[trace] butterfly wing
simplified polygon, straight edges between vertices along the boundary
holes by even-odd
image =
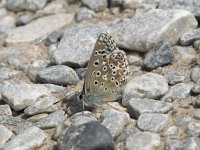
[[[85,78],[84,88],[84,92],[87,97],[88,101],[92,101],[95,103],[98,101],[110,101],[115,98],[119,88],[121,86],[124,84],[127,78],[128,72],[128,65],[125,52],[120,50],[118,50],[114,41],[108,34],[109,33],[101,33],[98,38],[97,40],[89,62]]]

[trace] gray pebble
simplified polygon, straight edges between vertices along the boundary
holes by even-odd
[[[164,74],[164,78],[167,79],[167,80],[169,84],[170,85],[174,85],[183,81],[184,81],[185,77],[181,75],[180,75],[176,72],[175,72],[171,71],[173,72],[168,72]]]
[[[96,17],[96,15],[94,11],[89,9],[85,7],[81,7],[76,13],[75,17],[77,22],[81,22],[81,21],[90,19]]]
[[[107,0],[91,0],[93,1],[87,0],[83,0],[82,2],[84,6],[86,6],[93,10],[97,12],[102,11],[106,8],[107,8],[108,4]]]
[[[9,105],[5,104],[7,105],[0,105],[0,115],[12,115],[12,112]]]
[[[4,145],[13,135],[13,133],[7,128],[3,125],[0,124],[0,147]]]
[[[189,136],[200,136],[200,123],[194,122],[190,122],[187,127],[186,131],[186,135]]]
[[[180,37],[180,44],[184,46],[191,45],[194,41],[199,40],[200,40],[200,29],[198,28],[189,33],[186,33]]]

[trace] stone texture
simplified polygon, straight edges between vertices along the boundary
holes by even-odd
[[[182,141],[176,138],[168,138],[165,142],[164,148],[167,150],[173,150],[182,149],[182,143],[183,145]]]
[[[103,24],[92,25],[88,24],[89,25],[83,25],[75,26],[65,30],[63,37],[60,42],[56,50],[53,51],[50,55],[52,62],[58,64],[65,64],[69,66],[85,66],[86,64],[89,60],[93,50],[96,40],[100,33],[105,32],[106,30],[106,26]],[[78,33],[80,34],[75,34]],[[73,42],[76,41],[78,42]]]
[[[145,131],[154,132],[156,133],[160,132],[166,128],[168,124],[168,115],[164,114],[152,113],[147,113],[140,115],[138,119],[137,125],[141,130]]]
[[[52,92],[50,93],[55,93],[64,91],[66,88],[66,87],[53,84],[41,84],[43,85],[50,91]]]
[[[16,126],[17,124],[25,122],[24,121],[24,119],[19,118],[21,117],[16,117],[9,115],[0,115],[0,124],[7,124]]]
[[[94,11],[89,9],[85,7],[81,7],[76,13],[75,17],[77,22],[81,22],[81,21],[90,19],[96,17],[96,15]]]
[[[167,80],[169,84],[170,85],[174,85],[183,81],[184,81],[185,77],[181,75],[180,76],[178,72],[175,72],[171,71],[173,72],[168,72],[163,75],[164,78],[167,79]]]
[[[31,105],[35,102],[36,102],[39,97],[44,96],[50,94],[50,93],[47,89],[47,88],[41,85],[31,84],[11,84],[3,88],[2,95],[2,99],[11,106],[14,110],[18,111],[23,109]]]
[[[43,8],[46,4],[47,0],[36,0],[38,1],[30,0],[17,0],[19,1],[12,0],[8,0],[6,4],[7,4],[7,6],[8,10],[15,11],[21,11],[25,10],[32,11],[36,11]]]
[[[178,116],[174,122],[175,125],[180,127],[181,126],[185,126],[189,124],[192,120],[192,118],[190,116],[186,115],[180,115],[182,116]]]
[[[15,28],[15,18],[12,16],[6,15],[2,17],[0,17],[0,32],[5,33],[5,34],[10,30]]]
[[[119,136],[119,135],[122,131],[125,126],[129,123],[130,119],[130,117],[128,113],[124,112],[120,112],[116,110],[112,109],[105,109],[107,110],[103,111],[100,117],[100,121],[102,124],[103,125],[109,130],[111,134],[114,139]]]
[[[0,147],[6,143],[13,135],[13,133],[3,125],[0,124]]]
[[[0,67],[0,81],[1,81],[9,79],[16,78],[20,73],[18,71],[7,68],[6,67],[2,67],[1,69]]]
[[[175,85],[171,87],[167,94],[161,98],[162,101],[173,102],[171,101],[183,99],[188,97],[190,94],[190,92],[194,84],[191,82],[189,83],[180,83]]]
[[[71,68],[67,66],[61,65],[55,65],[57,66],[52,66],[42,70],[38,72],[37,77],[38,81],[42,82],[43,83],[49,83],[61,85],[69,85],[74,84],[74,85],[78,83],[79,79],[75,71]]]
[[[196,122],[190,122],[187,127],[186,132],[187,136],[200,136],[200,124]]]
[[[200,80],[198,80],[194,85],[192,89],[191,89],[193,93],[198,94],[200,94]]]
[[[133,19],[121,21],[114,23],[110,26],[110,32],[119,47],[123,49],[134,50],[143,52],[147,52],[160,42],[163,41],[167,42],[171,45],[172,45],[176,44],[179,39],[180,35],[181,35],[186,32],[189,32],[196,28],[197,24],[197,23],[194,17],[190,12],[183,10],[168,10],[154,9],[145,14],[138,17],[133,18]]]
[[[72,126],[65,132],[64,136],[60,137],[58,140],[58,149],[61,150],[71,149],[76,146],[76,150],[81,150],[85,149],[90,150],[88,149],[95,150],[93,149],[109,150],[113,150],[114,148],[112,137],[109,132],[104,126],[99,123],[95,121],[94,121],[76,126]]]
[[[140,132],[142,133],[137,133],[131,136],[129,136],[126,142],[126,144],[125,149],[128,150],[143,150],[141,149],[149,150],[153,150],[159,147],[159,146],[161,142],[160,136],[159,135],[155,133],[145,132]]]
[[[91,0],[93,1],[88,0],[84,0],[82,1],[83,5],[84,5],[97,12],[102,11],[106,8],[107,8],[108,3],[107,0]]]
[[[0,105],[0,115],[12,115],[12,112],[9,105],[5,104],[7,105]]]
[[[151,70],[165,65],[171,63],[174,59],[174,55],[170,46],[168,43],[160,42],[162,43],[158,43],[158,45],[157,45],[145,55],[144,63],[144,67],[149,70]]]
[[[165,94],[168,90],[168,85],[167,80],[163,78],[163,76],[153,73],[147,73],[140,76],[138,76],[134,78],[130,81],[127,84],[124,91],[123,95],[122,104],[126,106],[128,102],[129,99],[133,97],[136,98],[143,98],[158,99]]]
[[[34,104],[28,107],[24,110],[24,113],[27,115],[33,115],[43,113],[50,113],[55,111],[59,109],[58,108],[56,105],[53,104],[56,103],[59,101],[60,101],[60,100],[56,98],[51,96],[48,96],[40,99]]]
[[[11,139],[9,142],[4,145],[3,149],[6,150],[19,150],[19,149],[21,150],[36,149],[36,148],[41,146],[44,142],[46,138],[45,132],[40,129],[36,127],[31,127],[27,129],[20,134]]]
[[[190,33],[186,33],[180,37],[180,44],[184,46],[191,45],[192,45],[194,41],[199,40],[200,40],[200,28],[199,30],[198,28],[194,30]]]
[[[198,95],[198,96],[194,98],[192,102],[194,107],[196,108],[200,108],[200,95]]]
[[[6,43],[6,45],[15,45],[25,43],[32,42],[39,39],[39,38],[43,38],[47,37],[47,35],[65,26],[71,22],[73,18],[73,15],[69,14],[59,14],[55,15],[43,17],[33,21],[30,23],[24,26],[19,27],[9,31],[8,34],[8,36],[5,41]]]
[[[50,114],[46,117],[42,119],[36,123],[36,126],[43,129],[52,128],[56,127],[57,126],[63,122],[64,118],[64,111],[60,110],[59,110],[57,111],[56,111]]]
[[[133,98],[129,100],[127,107],[129,114],[134,118],[138,118],[141,114],[148,113],[167,113],[173,108],[173,104],[169,103],[156,100],[150,99],[143,99],[137,98]]]
[[[59,32],[56,31],[52,33],[46,38],[45,43],[46,46],[50,46],[51,44],[55,44],[59,42],[61,38],[62,34]]]
[[[168,128],[167,129],[164,133],[164,136],[173,137],[173,136],[176,137],[178,133],[178,127],[176,126],[172,126]]]
[[[200,78],[200,68],[198,67],[194,67],[196,68],[192,68],[191,77],[191,79],[195,82],[197,82]]]
[[[27,117],[27,121],[36,123],[37,122],[42,119],[48,116],[48,114],[40,114],[32,116],[28,118]]]

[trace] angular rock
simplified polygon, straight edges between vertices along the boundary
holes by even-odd
[[[65,32],[56,50],[51,53],[50,55],[51,61],[57,64],[65,64],[69,66],[85,66],[89,60],[93,50],[96,40],[100,33],[105,32],[106,30],[106,26],[103,24],[100,24],[96,25],[83,25],[75,26],[65,30]],[[80,34],[75,34],[78,33]]]
[[[5,33],[6,33],[10,30],[15,28],[15,18],[13,16],[5,15],[7,16],[0,17],[0,32]]]
[[[200,123],[194,122],[190,122],[188,126],[187,125],[186,134],[188,136],[200,136]]]
[[[0,147],[6,143],[13,135],[13,133],[3,125],[0,124]]]
[[[51,94],[50,93],[47,89],[47,88],[41,85],[31,84],[11,84],[9,85],[4,87],[2,93],[2,99],[8,104],[15,110],[18,111],[23,109],[33,104],[37,101],[39,97],[47,95]]]
[[[0,115],[12,115],[12,112],[9,105],[5,104],[7,105],[0,105]]]
[[[81,22],[81,21],[90,19],[96,17],[96,15],[94,11],[89,9],[85,7],[81,7],[76,13],[75,17],[77,22]]]
[[[173,108],[173,104],[169,103],[156,100],[150,99],[143,99],[137,98],[133,98],[129,100],[127,107],[129,114],[134,118],[138,118],[141,114],[148,113],[167,113]]]
[[[176,44],[182,34],[186,32],[189,32],[196,28],[197,24],[197,22],[194,17],[189,11],[183,10],[168,10],[154,9],[145,14],[135,18],[128,20],[120,21],[111,25],[110,28],[110,32],[119,47],[123,49],[134,50],[142,52],[146,52],[153,48],[154,47],[159,43],[162,41],[165,41],[172,45]],[[187,26],[184,25],[187,24]],[[189,24],[187,23],[190,22]]]
[[[106,8],[107,8],[108,4],[107,0],[91,0],[93,1],[88,0],[84,0],[82,1],[83,5],[84,5],[97,12],[102,11]]]
[[[16,78],[19,74],[19,72],[15,70],[10,69],[5,67],[1,67],[3,68],[0,68],[0,81],[2,81],[8,79]]]
[[[52,92],[50,93],[55,93],[63,91],[66,89],[65,87],[53,84],[42,84],[50,91]]]
[[[35,122],[33,123],[37,122],[42,119],[48,116],[48,114],[37,114],[39,115],[35,115],[33,116],[28,118],[27,121],[31,122]]]
[[[20,123],[16,125],[18,126],[14,126],[16,127],[12,130],[16,135],[17,133],[17,135],[21,133],[27,129],[31,127],[33,127],[33,123],[29,122],[25,121],[27,122]]]
[[[190,95],[190,92],[194,84],[191,82],[189,83],[180,83],[175,85],[171,87],[167,94],[162,97],[161,100],[164,101],[171,102],[175,100],[178,100],[186,98]]]
[[[21,26],[25,25],[29,23],[34,19],[34,15],[31,13],[27,13],[25,14],[24,14],[18,17],[16,21],[16,26]]]
[[[124,91],[123,95],[122,104],[126,106],[128,102],[129,99],[134,97],[135,98],[143,98],[158,99],[165,94],[168,90],[168,85],[167,80],[160,75],[153,73],[147,73],[140,76],[134,78],[128,83],[127,84]]]
[[[156,133],[160,132],[166,128],[168,124],[168,115],[164,114],[152,113],[147,113],[140,115],[138,119],[137,125],[141,130],[145,131],[154,132]]]
[[[102,125],[96,121],[92,121],[78,126],[72,126],[65,132],[64,136],[60,137],[58,140],[58,149],[61,150],[72,149],[76,146],[76,150],[82,150],[84,149],[89,150],[89,149],[93,150],[97,149],[104,150],[114,150],[114,143],[112,137],[107,129]]]
[[[44,142],[46,138],[46,136],[43,130],[40,129],[36,127],[31,127],[27,129],[21,133],[10,140],[9,142],[4,145],[3,149],[6,150],[17,150],[21,149],[19,150],[32,149],[36,149],[36,148],[41,146]]]
[[[28,107],[24,110],[24,113],[27,115],[34,115],[42,113],[50,113],[55,111],[59,109],[58,108],[56,105],[53,104],[55,103],[59,101],[60,101],[60,100],[56,98],[51,96],[47,96],[47,97],[42,98],[39,100],[34,104]]]
[[[195,82],[197,82],[200,78],[200,68],[198,67],[196,67],[192,69],[191,75],[191,79]]]
[[[67,66],[61,65],[55,65],[57,66],[52,66],[38,72],[37,77],[38,81],[42,82],[43,83],[49,83],[63,85],[69,85],[74,84],[74,85],[78,83],[79,79],[75,71],[71,68]]]
[[[143,149],[148,150],[152,150],[158,148],[160,146],[161,140],[159,135],[155,133],[147,132],[140,132],[142,133],[137,133],[131,136],[129,136],[126,142],[126,144],[125,149],[128,150],[141,150]]]
[[[174,55],[170,46],[168,43],[160,42],[162,43],[158,43],[158,45],[157,45],[150,51],[146,54],[144,61],[144,66],[146,69],[151,70],[165,65],[171,63],[174,59]]]
[[[200,29],[198,28],[194,30],[190,33],[186,33],[180,37],[180,44],[184,46],[191,45],[192,45],[193,42],[197,40],[200,40]]]
[[[58,41],[59,43],[59,41],[61,38],[62,34],[58,32],[54,31],[56,32],[51,33],[47,38],[45,41],[45,45],[48,46],[50,46],[52,44],[56,44]]]
[[[8,10],[15,11],[21,11],[25,10],[32,11],[36,11],[43,8],[46,4],[47,0],[36,0],[38,1],[30,0],[17,0],[19,1],[12,0],[8,0],[7,2],[7,6]]]
[[[73,15],[69,14],[59,14],[55,15],[43,17],[33,21],[30,23],[24,26],[19,27],[9,31],[8,34],[8,36],[5,41],[6,43],[6,45],[15,45],[19,44],[32,42],[39,39],[39,38],[43,38],[47,37],[47,35],[63,27],[71,22],[73,18]]]
[[[15,127],[18,123],[22,123],[25,121],[19,117],[15,117],[10,115],[0,115],[0,124],[4,124],[15,125]]]
[[[111,134],[114,139],[119,136],[119,135],[122,131],[125,126],[129,123],[130,119],[130,117],[128,113],[124,112],[120,112],[114,109],[105,109],[107,110],[103,111],[100,117],[100,121],[102,124],[103,125],[109,130]]]
[[[61,110],[57,110],[59,111],[56,111],[50,114],[46,117],[42,119],[36,123],[36,126],[43,129],[52,128],[56,127],[57,126],[63,122],[64,118],[64,114],[65,112]]]
[[[169,84],[170,85],[174,85],[183,81],[184,81],[185,77],[181,75],[178,74],[178,72],[168,72],[166,73],[165,73],[163,77],[166,79],[167,79],[167,80]]]

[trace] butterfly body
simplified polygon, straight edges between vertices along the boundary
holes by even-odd
[[[125,84],[129,72],[128,69],[128,64],[125,52],[121,50],[118,49],[115,43],[112,39],[111,36],[106,33],[101,33],[98,38],[97,40],[88,65],[85,77],[85,79],[82,93],[81,94],[81,98],[83,101],[84,105],[89,106],[96,106],[104,102],[113,101],[114,101],[119,98],[120,92],[120,87]]]

